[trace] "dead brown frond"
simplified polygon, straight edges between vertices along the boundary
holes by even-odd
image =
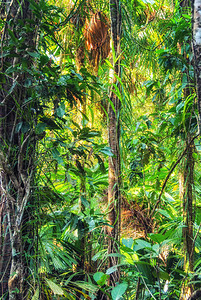
[[[128,202],[124,197],[122,200],[122,205],[121,210],[122,210],[121,214],[122,222],[122,230],[126,235],[126,233],[134,238],[145,237],[147,237],[147,234],[153,232],[154,230],[155,225],[152,219],[151,219],[147,216],[147,212],[146,208],[140,207],[137,203],[133,202],[134,203],[128,203]]]
[[[108,56],[110,52],[110,35],[109,31],[110,27],[108,18],[101,12],[95,12],[91,17],[90,19],[91,20],[87,19],[85,24],[84,33],[86,48],[90,53],[90,59],[93,64],[95,67],[95,69],[97,69],[100,61],[103,62]]]
[[[84,43],[81,43],[77,49],[76,54],[76,64],[78,68],[79,71],[84,64],[85,60],[85,50]]]

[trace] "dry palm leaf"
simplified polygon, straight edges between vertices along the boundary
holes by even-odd
[[[92,15],[91,19],[86,21],[84,30],[84,34],[86,46],[86,49],[90,52],[91,56],[90,58],[96,69],[98,68],[100,58],[102,62],[107,58],[110,52],[110,38],[109,29],[110,27],[109,22],[107,18],[104,14],[100,12],[96,12],[96,13]]]

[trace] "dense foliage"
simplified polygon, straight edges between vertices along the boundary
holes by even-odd
[[[139,299],[188,299],[201,286],[200,267],[201,262],[200,253],[201,242],[200,235],[201,208],[200,195],[200,147],[196,87],[192,47],[191,10],[187,2],[124,0],[120,3],[121,23],[121,54],[116,58],[117,52],[111,41],[111,7],[107,1],[61,1],[53,2],[28,0],[29,8],[37,24],[17,19],[15,27],[12,18],[2,15],[0,25],[2,66],[0,76],[0,84],[6,96],[0,100],[2,108],[8,97],[19,112],[10,131],[19,141],[9,146],[9,140],[2,136],[5,116],[0,109],[0,167],[8,176],[19,173],[20,158],[30,180],[30,196],[26,203],[25,216],[20,227],[23,258],[26,262],[26,299]],[[116,157],[108,142],[109,119],[108,106],[112,109],[119,122],[117,132],[119,136],[120,168],[121,213],[116,213],[116,220],[112,225],[108,218],[112,206],[108,199],[108,159]],[[7,183],[7,193],[3,188],[1,176],[1,206],[8,192],[14,199],[16,186],[12,187],[13,179]],[[118,220],[121,225],[120,239],[115,242],[108,233]],[[0,236],[2,241],[6,239],[4,220],[11,210],[7,207],[6,213],[0,212],[1,227]],[[28,48],[26,37],[33,31],[32,25],[35,31],[35,44]],[[111,284],[110,275],[119,271],[120,281]],[[108,251],[108,245],[111,241],[119,246],[115,253]],[[111,99],[112,94],[120,100],[118,111]],[[10,291],[1,295],[3,299],[24,299],[8,295]],[[5,280],[0,260],[0,282]],[[107,265],[111,257],[116,259],[116,265]],[[12,289],[12,295],[20,294],[19,289]],[[26,96],[19,101],[19,90]],[[28,181],[22,179],[22,188],[26,187]],[[0,242],[0,253],[3,258],[3,247]],[[122,72],[116,73],[117,62]],[[27,150],[22,149],[26,143]],[[18,12],[21,7],[18,2]]]

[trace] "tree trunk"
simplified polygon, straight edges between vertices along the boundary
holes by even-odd
[[[120,114],[120,101],[116,95],[111,91],[110,100],[113,105],[109,104],[109,122],[108,126],[109,144],[112,150],[113,156],[109,158],[109,185],[108,192],[109,214],[109,222],[111,226],[108,230],[109,237],[108,246],[108,253],[110,254],[118,252],[119,245],[120,227],[120,211],[121,203],[120,186],[121,166],[119,145],[120,141],[120,122],[119,118]],[[120,4],[119,0],[110,0],[111,25],[112,35],[112,40],[116,58],[119,59],[113,62],[114,69],[114,73],[120,77],[120,61],[119,57],[120,53],[121,25],[121,19]],[[111,274],[110,277],[109,284],[114,286],[116,282],[118,282],[120,278],[119,269],[117,271]],[[118,258],[110,256],[109,259],[109,267],[111,267],[118,264]],[[114,77],[113,83],[118,85],[117,77]]]
[[[180,184],[180,194],[181,200],[183,204],[183,220],[184,224],[183,231],[183,243],[184,243],[183,247],[184,255],[184,270],[186,273],[193,272],[194,268],[194,253],[193,230],[193,221],[194,216],[193,209],[193,196],[194,174],[194,161],[193,154],[195,147],[194,142],[188,146],[186,157],[183,163],[182,172],[183,173],[180,179],[180,183],[182,180],[182,184]],[[186,299],[186,295],[191,295],[193,288],[193,286],[188,284],[188,283],[184,282],[181,291],[180,300]],[[187,145],[191,139],[191,134],[188,134]]]
[[[194,250],[193,239],[193,196],[194,174],[194,161],[193,154],[195,147],[194,143],[191,143],[188,147],[186,157],[183,163],[182,169],[180,172],[180,197],[182,201],[183,205],[183,219],[185,227],[183,228],[184,250],[184,270],[192,272],[194,267],[193,264],[193,254]],[[187,145],[191,139],[192,139],[190,135],[188,136]]]
[[[4,80],[2,80],[0,95],[0,222],[0,293],[0,299],[26,299],[26,279],[28,270],[25,256],[26,250],[22,235],[22,226],[26,224],[25,213],[28,201],[31,199],[31,184],[33,183],[34,165],[35,143],[35,136],[32,129],[35,116],[32,110],[33,107],[25,101],[31,96],[31,88],[26,86],[26,79],[31,78],[30,71],[32,60],[28,53],[34,51],[36,28],[35,19],[27,1],[19,2],[16,0],[4,2],[3,8],[6,20],[1,39],[1,71],[4,76]]]
[[[201,63],[200,65],[201,57],[201,0],[194,0],[190,3],[192,3],[192,12],[193,32],[193,42],[194,62],[194,66],[196,82],[197,98],[198,103],[199,123],[199,132],[200,134],[201,126]]]
[[[186,134],[186,145],[187,149],[183,164],[181,168],[180,181],[180,198],[182,202],[184,227],[183,228],[183,240],[184,262],[184,270],[186,273],[193,272],[194,266],[194,253],[193,230],[193,221],[194,216],[193,211],[193,199],[194,171],[194,162],[193,153],[195,149],[194,141],[190,143],[193,137],[192,133],[190,133],[191,128],[190,123],[191,125],[192,111],[188,121],[189,125],[185,130]],[[186,69],[186,74],[189,81],[183,92],[185,102],[194,91],[193,82],[189,75]],[[182,286],[181,292],[180,299],[186,299],[186,297],[192,293],[193,286],[188,282],[184,282]],[[190,8],[188,0],[183,0],[185,1],[181,1],[180,6],[184,13],[189,13]],[[188,60],[186,54],[184,53],[185,60]]]

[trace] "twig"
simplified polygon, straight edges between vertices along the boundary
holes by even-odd
[[[169,179],[171,175],[174,170],[186,153],[188,148],[192,143],[199,135],[198,133],[197,135],[193,137],[189,143],[187,145],[185,149],[181,155],[174,164],[168,174],[163,184],[161,191],[154,207],[150,214],[150,219],[151,219],[156,210],[158,206],[161,201],[161,198],[164,190]]]

